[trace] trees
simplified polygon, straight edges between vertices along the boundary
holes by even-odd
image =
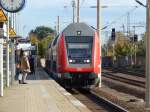
[[[54,30],[48,27],[42,26],[37,26],[35,30],[31,30],[29,34],[29,38],[32,44],[34,44],[38,46],[38,52],[39,50],[38,54],[42,57],[44,57],[46,52],[46,50],[48,46],[49,42],[50,43],[54,36]]]
[[[125,36],[122,32],[118,32],[116,33],[117,39],[116,37],[115,51],[115,56],[119,57],[122,56],[126,56],[130,54],[130,48],[129,39],[125,37]]]
[[[116,32],[116,37],[115,41],[109,40],[107,44],[107,49],[108,51],[107,56],[112,56],[114,60],[124,58],[126,60],[128,60],[129,58],[130,62],[129,64],[135,64],[137,63],[137,59],[142,57],[144,58],[146,54],[145,46],[145,42],[144,41],[145,36],[144,34],[142,40],[134,42],[128,38],[121,32]]]
[[[126,37],[122,32],[116,32],[116,37],[115,41],[109,40],[107,45],[109,50],[108,51],[109,56],[114,56],[118,57],[130,55],[131,54],[133,49],[132,48],[132,44],[130,44],[130,40],[127,38]]]
[[[37,39],[40,40],[44,39],[45,38],[49,35],[53,34],[54,32],[54,30],[49,27],[42,26],[38,26],[38,28],[37,26],[35,30],[31,30],[29,34],[29,35],[33,34],[36,35]]]
[[[140,40],[137,44],[137,55],[140,56],[145,56],[146,54],[146,47],[144,41],[145,40]]]
[[[46,37],[47,38],[42,39],[40,43],[41,45],[41,49],[39,50],[40,52],[38,53],[41,53],[40,56],[43,57],[45,56],[46,52],[47,49],[49,44],[52,40],[54,36],[50,35]]]

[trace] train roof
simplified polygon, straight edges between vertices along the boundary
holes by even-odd
[[[66,36],[78,36],[78,33],[76,32],[81,32],[81,36],[93,36],[95,31],[95,29],[85,23],[72,23],[66,27],[63,31],[63,34]]]

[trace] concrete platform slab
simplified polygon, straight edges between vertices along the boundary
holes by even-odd
[[[34,75],[28,76],[28,81],[27,79],[28,84],[20,84],[20,86],[17,82],[10,88],[5,89],[4,97],[1,97],[0,100],[0,112],[90,112],[90,110],[83,104],[75,98],[58,84],[52,79],[50,79],[48,75],[41,69],[37,69],[35,77]]]

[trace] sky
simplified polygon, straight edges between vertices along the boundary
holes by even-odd
[[[40,1],[34,0],[26,0],[26,5],[22,11],[18,13],[17,14],[17,24],[18,22],[17,29],[17,33],[22,36],[26,37],[31,30],[36,28],[38,26],[47,26],[52,28],[56,25],[57,17],[58,16],[60,16],[60,22],[61,30],[65,27],[70,23],[72,22],[72,12],[71,1],[73,0],[44,0]],[[103,7],[104,6],[109,6],[106,8],[102,8],[102,28],[106,26],[108,27],[102,31],[102,42],[105,43],[108,39],[112,28],[116,28],[116,31],[123,31],[127,29],[127,17],[130,18],[130,30],[133,31],[134,29],[133,25],[138,27],[135,27],[135,33],[139,34],[139,35],[145,32],[146,14],[146,9],[135,2],[135,0],[100,0]],[[85,22],[90,25],[96,27],[96,9],[94,8],[90,8],[90,6],[96,6],[96,1],[98,0],[80,0],[80,20],[81,22]],[[141,0],[142,4],[146,4],[146,0]],[[136,9],[135,6],[139,6]],[[66,6],[66,8],[63,7]]]

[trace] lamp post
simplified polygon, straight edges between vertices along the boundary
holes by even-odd
[[[145,109],[146,107],[145,111],[148,112],[150,111],[150,23],[149,25],[150,17],[150,0],[147,0],[147,4],[146,2],[147,5],[145,5],[141,2],[139,0],[135,0],[137,3],[146,8],[146,17],[147,15],[146,20],[146,26],[147,24],[146,29],[146,40],[145,38],[146,42],[145,41],[146,45],[146,82],[145,87],[146,85],[145,100]]]
[[[7,54],[6,59],[6,73],[7,71],[6,75],[7,73],[7,78],[6,83],[7,81],[7,87],[11,86],[10,85],[10,77],[9,64],[9,14],[8,12],[8,16],[7,29],[7,43],[6,56]]]
[[[3,96],[4,83],[2,82],[4,82],[3,79],[3,38],[0,38],[0,96]]]
[[[147,0],[147,25],[146,40],[146,92],[145,96],[146,106],[146,110],[149,111],[150,111],[150,23],[149,25],[150,17],[150,0]]]
[[[100,49],[100,59],[101,57],[101,29],[102,31],[101,24],[101,8],[107,8],[107,6],[101,6],[100,0],[97,0],[97,6],[90,6],[90,8],[96,8],[97,10],[97,32],[99,39],[100,44],[99,42]],[[99,64],[100,72],[98,75],[99,81],[100,79],[99,86],[100,88],[102,86],[101,81],[102,83],[101,78],[101,69],[102,71],[101,63],[102,63],[100,60],[100,66]]]
[[[97,0],[97,32],[99,39],[100,44],[99,42],[100,49],[100,58],[102,61],[101,54],[101,5],[100,0]],[[99,81],[99,87],[103,86],[102,85],[102,83],[101,79],[102,81],[101,76],[101,69],[102,71],[101,63],[102,63],[100,60],[100,66],[99,64],[100,72],[98,75],[100,83]]]

